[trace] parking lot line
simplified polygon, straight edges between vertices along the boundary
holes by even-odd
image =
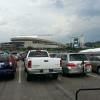
[[[68,96],[70,96],[68,97],[72,100],[74,100],[75,97],[74,96],[71,92],[63,87],[62,88],[62,84],[61,86],[58,82],[56,85],[62,92]]]
[[[92,74],[89,74],[87,75],[95,78],[98,78],[98,76]]]
[[[58,80],[61,81],[61,77],[59,75]]]
[[[19,72],[18,83],[21,83],[21,62],[19,65]]]

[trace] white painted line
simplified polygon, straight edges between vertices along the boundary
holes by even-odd
[[[92,74],[89,74],[87,75],[95,78],[99,77],[97,76]]]
[[[67,94],[65,95],[69,96],[70,99],[73,100],[75,99],[75,97],[71,92],[67,90],[63,87],[61,86],[63,85],[61,85],[57,83],[58,84],[56,84],[59,89],[63,92],[65,93],[63,94]]]
[[[58,80],[61,81],[61,77],[59,76],[58,75]]]
[[[19,74],[18,83],[21,83],[21,63],[20,61],[19,68]]]

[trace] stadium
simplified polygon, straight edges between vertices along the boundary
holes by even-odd
[[[67,46],[65,45],[64,44],[49,40],[41,38],[40,38],[37,36],[18,36],[11,38],[12,45],[13,43],[16,47],[17,48],[26,48],[30,47],[35,48],[44,48],[42,49],[47,48],[63,48]]]

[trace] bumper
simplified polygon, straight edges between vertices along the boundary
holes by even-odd
[[[62,69],[60,68],[58,69],[36,69],[32,70],[34,69],[30,70],[28,70],[26,71],[30,74],[58,74],[62,73]]]
[[[3,75],[11,75],[15,73],[15,71],[11,69],[0,69],[0,76]]]
[[[91,73],[92,72],[91,68],[87,69],[82,70],[84,69],[75,69],[71,68],[73,69],[64,69],[66,73],[71,74],[76,74],[87,73]]]

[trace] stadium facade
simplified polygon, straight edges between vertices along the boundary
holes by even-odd
[[[11,37],[11,42],[3,43],[2,42],[1,47],[6,48],[6,47],[9,48],[7,47],[12,48],[26,48],[30,47],[35,48],[44,48],[42,49],[47,48],[63,48],[67,46],[65,45],[64,44],[49,40],[37,37],[38,36],[17,36],[12,38]]]

